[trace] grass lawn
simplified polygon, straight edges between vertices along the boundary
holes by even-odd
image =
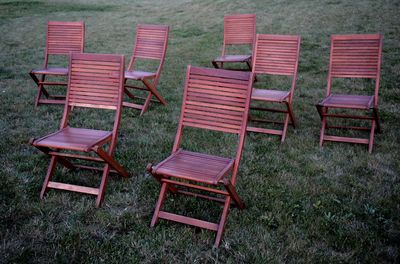
[[[66,262],[221,263],[315,262],[328,263],[356,262],[367,263],[395,263],[400,261],[400,153],[399,149],[400,133],[400,43],[400,1],[376,0],[349,1],[339,0],[255,0],[251,1],[225,0],[190,1],[186,0],[119,0],[84,0],[22,1],[0,0],[0,172],[0,263],[53,262]],[[223,14],[257,13],[257,33],[286,34],[300,34],[302,38],[298,80],[294,100],[294,111],[300,125],[298,129],[290,128],[285,143],[281,145],[278,137],[251,133],[247,136],[236,189],[246,204],[245,210],[231,209],[221,246],[212,248],[215,233],[161,220],[153,230],[149,227],[160,186],[145,170],[147,163],[160,161],[170,153],[176,131],[181,102],[186,65],[211,67],[211,60],[220,54],[223,32]],[[171,28],[168,51],[158,89],[168,102],[168,106],[153,104],[141,118],[136,110],[124,109],[120,127],[116,158],[132,175],[127,180],[111,174],[102,208],[95,209],[95,197],[51,190],[43,201],[38,198],[49,161],[47,157],[28,144],[29,138],[42,136],[59,128],[63,107],[44,105],[34,109],[35,85],[27,73],[33,68],[42,67],[46,25],[49,20],[73,21],[84,20],[86,24],[86,51],[94,53],[114,53],[130,55],[137,23],[169,24]],[[323,148],[318,146],[320,122],[315,105],[325,94],[331,34],[383,32],[384,36],[380,105],[383,133],[377,134],[373,153],[368,155],[367,146],[327,142]],[[203,219],[217,221],[221,210],[219,205],[191,198],[170,196],[165,208]],[[216,133],[206,134],[191,130],[183,144],[188,148],[225,155],[233,150],[224,146],[235,142],[234,138]],[[99,175],[89,173],[72,173],[59,169],[56,175],[57,180],[95,186],[99,184]],[[107,117],[100,112],[88,111],[89,126],[106,123]],[[349,81],[342,90],[346,91],[366,82]],[[266,81],[276,85],[281,82],[264,78],[257,85]],[[77,117],[78,125],[86,120]]]

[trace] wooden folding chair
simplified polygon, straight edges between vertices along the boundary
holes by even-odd
[[[147,169],[162,185],[159,197],[151,223],[152,228],[159,218],[165,219],[212,230],[217,232],[215,246],[219,246],[230,206],[232,200],[241,209],[245,207],[235,190],[236,179],[246,132],[247,117],[249,108],[251,91],[252,74],[248,72],[241,72],[218,69],[197,68],[188,66],[186,77],[181,114],[172,154],[163,161],[156,165],[148,164]],[[239,141],[235,158],[222,157],[184,150],[179,148],[184,127],[191,127],[237,134]],[[221,217],[219,223],[213,223],[167,212],[161,209],[168,190],[174,193],[190,195],[224,203]],[[215,194],[212,196],[188,191],[187,188]],[[214,196],[222,194],[223,198]]]
[[[320,147],[326,141],[333,141],[364,144],[368,144],[369,153],[371,153],[373,148],[375,130],[380,131],[380,126],[378,108],[378,96],[382,55],[383,34],[356,34],[354,35],[335,35],[331,36],[331,41],[330,58],[326,98],[319,102],[316,106],[322,122],[320,134]],[[337,94],[331,93],[332,80],[336,78],[358,78],[371,79],[375,81],[375,91],[373,95],[359,95]],[[326,134],[326,129],[342,129],[365,130],[370,131],[369,139],[363,138],[336,136]],[[348,119],[371,120],[371,126],[344,126],[328,125],[328,118],[343,119]],[[327,112],[331,109],[346,109],[343,111],[363,111],[361,115]],[[367,110],[370,114],[364,115]]]
[[[142,24],[137,26],[135,43],[132,56],[131,57],[127,71],[125,71],[125,94],[132,99],[145,99],[144,105],[124,101],[122,105],[141,110],[140,116],[146,111],[151,101],[153,95],[156,97],[157,101],[165,105],[167,104],[165,100],[156,89],[157,85],[165,58],[167,48],[169,32],[169,26],[163,25],[156,25]],[[150,72],[134,69],[134,65],[137,60],[155,60],[159,62],[156,72]],[[132,88],[150,92],[146,98],[141,98],[133,94],[128,90]],[[145,86],[128,85],[127,82],[129,80],[141,81]]]
[[[251,107],[251,109],[262,111],[276,112],[283,113],[285,117],[283,122],[251,118],[250,119],[254,125],[252,126],[248,125],[247,131],[271,134],[281,136],[281,142],[284,142],[286,136],[289,123],[295,128],[295,121],[292,104],[297,76],[301,37],[294,35],[279,35],[257,34],[253,62],[253,73],[259,75],[271,75],[286,76],[291,79],[291,86],[289,91],[274,90],[253,88],[251,99],[254,101],[264,102],[284,105],[284,109],[257,107]],[[283,130],[262,128],[264,127],[255,126],[256,123],[271,123],[283,123]]]
[[[42,104],[65,104],[65,95],[51,95],[45,88],[45,86],[67,86],[67,82],[53,81],[46,81],[46,76],[61,76],[68,77],[68,69],[61,67],[49,67],[49,59],[50,55],[61,55],[68,56],[70,52],[82,53],[84,50],[84,39],[85,29],[84,22],[61,22],[52,21],[48,22],[46,38],[45,59],[43,68],[31,70],[29,74],[36,84],[38,88],[38,90],[35,102],[35,106]],[[42,98],[43,94],[46,98]]]
[[[81,54],[73,53],[70,58],[68,87],[65,107],[60,129],[56,132],[35,140],[31,140],[31,144],[51,157],[50,163],[40,195],[41,199],[49,188],[65,190],[89,194],[97,196],[96,206],[99,207],[104,196],[108,175],[110,171],[120,174],[124,177],[128,177],[128,173],[125,170],[112,156],[116,146],[117,134],[121,115],[124,77],[124,56],[116,55],[90,54]],[[78,107],[115,110],[115,117],[112,131],[108,131],[91,129],[70,127],[68,125],[69,116],[72,109]],[[52,181],[52,177],[56,168],[57,162],[69,169],[74,169],[78,168],[102,171],[102,177],[100,187],[96,188],[80,186]],[[102,168],[94,167],[85,165],[73,164],[69,159],[79,159],[94,162],[105,163]],[[98,157],[89,154],[94,152]],[[83,154],[75,154],[75,152],[80,152]]]
[[[256,14],[240,14],[238,15],[228,15],[224,16],[224,36],[221,56],[218,57],[211,62],[215,68],[223,68],[225,63],[245,63],[250,71],[251,69],[251,64],[252,54],[242,55],[227,54],[229,47],[240,45],[249,45],[252,51],[254,46],[255,41],[256,31]]]

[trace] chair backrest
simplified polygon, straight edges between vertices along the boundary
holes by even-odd
[[[173,153],[179,149],[183,127],[192,127],[237,134],[239,135],[239,143],[237,148],[234,172],[236,174],[241,155],[245,137],[247,124],[253,77],[253,73],[237,71],[231,71],[220,69],[200,68],[188,66],[187,69],[183,100],[180,119],[173,149]]]
[[[68,87],[66,101],[63,118],[61,124],[61,128],[68,126],[68,115],[73,107],[79,107],[116,110],[116,114],[114,121],[113,133],[115,137],[120,121],[122,104],[124,81],[124,55],[95,54],[81,53],[71,53],[70,57]]]
[[[46,42],[45,57],[45,67],[47,66],[48,60],[48,55],[68,55],[72,52],[83,53],[84,51],[85,26],[83,21],[77,22],[71,22],[49,21],[47,28]]]
[[[377,105],[380,76],[380,68],[381,68],[383,36],[382,34],[354,34],[350,35],[332,35],[331,38],[330,61],[329,66],[328,82],[327,95],[330,95],[332,78],[360,78],[375,79],[375,105]]]
[[[292,77],[291,93],[293,93],[297,76],[300,48],[301,37],[297,35],[281,35],[261,34],[257,34],[256,39],[252,69],[255,74],[283,75]]]
[[[135,43],[133,51],[130,62],[129,63],[128,70],[132,70],[132,68],[136,59],[140,59],[159,60],[159,65],[157,71],[157,76],[161,70],[162,66],[164,62],[167,48],[169,32],[169,26],[165,25],[140,24],[137,26],[136,33]]]
[[[253,48],[255,42],[256,30],[256,14],[237,14],[235,15],[228,15],[224,16],[224,37],[222,55],[224,55],[226,50],[226,45],[249,45]]]

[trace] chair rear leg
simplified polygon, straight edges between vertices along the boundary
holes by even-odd
[[[214,246],[217,247],[218,247],[221,241],[226,222],[229,209],[231,202],[231,196],[227,196],[224,204],[223,211],[221,215],[220,224],[219,222],[217,233],[215,242]]]
[[[96,199],[96,207],[99,208],[104,198],[104,193],[106,188],[108,177],[110,170],[110,166],[109,164],[105,164],[102,175],[101,183],[99,188],[99,192]]]
[[[372,120],[372,123],[371,128],[369,141],[368,148],[369,153],[373,153],[372,152],[374,141],[374,137],[376,126],[376,121],[374,120]]]
[[[287,105],[287,109],[289,114],[292,126],[295,128],[297,127],[297,124],[294,116],[293,109],[291,103],[287,102],[286,105]]]
[[[48,91],[45,91],[43,82],[45,81],[45,75],[42,75],[40,82],[38,82],[38,90],[37,95],[35,101],[35,106],[36,108],[39,104],[41,97],[42,94],[44,93],[47,98],[50,95],[46,92]]]
[[[378,133],[381,133],[380,119],[378,109],[376,108],[373,109],[373,114],[376,121],[376,129]]]
[[[47,172],[42,188],[40,195],[40,199],[43,199],[45,194],[47,190],[47,187],[50,180],[51,182],[52,177],[53,177],[57,162],[58,157],[56,156],[51,156],[51,158],[49,166]]]
[[[284,125],[281,138],[281,143],[283,143],[286,137],[288,125],[289,124],[289,120],[290,118],[288,112],[287,114],[286,112],[285,117]]]
[[[327,119],[326,121],[326,117],[325,115],[322,119],[322,126],[320,132],[320,140],[319,144],[321,148],[322,147],[324,140],[325,131],[326,127]]]
[[[167,183],[163,182],[162,185],[158,200],[156,204],[156,206],[152,219],[150,227],[154,227],[158,220],[159,211],[161,210],[163,203],[165,198],[166,192],[168,185]]]
[[[150,92],[147,97],[141,111],[140,115],[142,115],[146,112],[149,105],[151,101],[152,95],[152,93]]]

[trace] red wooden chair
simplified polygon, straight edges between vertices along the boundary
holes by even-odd
[[[295,87],[296,83],[301,40],[300,36],[292,35],[277,35],[257,34],[253,62],[253,73],[259,75],[273,75],[286,76],[291,79],[291,85],[290,90],[286,91],[253,88],[252,96],[251,97],[252,101],[256,101],[272,103],[284,105],[284,109],[257,107],[250,108],[256,110],[283,113],[285,117],[283,122],[273,121],[269,121],[265,119],[251,119],[255,123],[262,122],[284,123],[282,130],[264,128],[259,126],[248,126],[247,131],[264,133],[277,135],[281,136],[281,142],[284,142],[286,136],[289,123],[295,127],[295,121],[292,104]]]
[[[119,124],[121,115],[124,77],[124,56],[114,55],[90,54],[82,54],[72,53],[70,59],[68,88],[65,107],[60,129],[56,132],[35,140],[31,140],[31,144],[51,157],[50,163],[40,195],[41,199],[49,188],[59,189],[89,194],[97,196],[96,206],[99,207],[103,198],[109,172],[115,172],[127,178],[128,174],[125,170],[113,157],[113,153],[115,149]],[[68,125],[69,115],[73,107],[78,107],[102,109],[106,109],[115,111],[115,118],[112,131],[108,131],[91,129],[70,127]],[[52,177],[56,168],[57,162],[69,169],[79,168],[102,171],[102,177],[100,187],[96,188],[80,186],[52,181]],[[79,159],[94,162],[105,163],[102,168],[70,163],[70,159]],[[89,154],[94,152],[98,157]],[[82,154],[74,154],[79,151]]]
[[[233,46],[240,45],[247,45],[253,48],[255,42],[256,30],[256,14],[240,14],[238,15],[228,15],[224,16],[224,37],[223,41],[222,54],[211,62],[215,68],[223,68],[225,63],[246,63],[247,67],[251,70],[251,64],[252,54],[242,55],[227,54],[228,48]]]
[[[84,39],[85,29],[84,22],[61,22],[51,21],[48,22],[46,40],[44,68],[31,70],[30,75],[38,87],[38,91],[35,102],[35,106],[42,104],[65,104],[65,95],[51,95],[45,88],[45,86],[67,86],[67,82],[53,81],[46,81],[46,76],[61,76],[68,77],[68,69],[61,67],[49,67],[49,59],[50,55],[61,55],[68,56],[70,52],[82,53],[84,50]],[[46,98],[42,98],[43,94]]]
[[[163,25],[156,25],[142,24],[137,26],[135,43],[132,56],[131,57],[127,71],[125,71],[125,94],[132,99],[138,98],[141,99],[145,99],[144,105],[124,101],[122,105],[141,110],[141,115],[146,111],[151,101],[153,95],[156,97],[157,101],[165,105],[167,104],[165,100],[156,89],[166,54],[169,32],[169,26]],[[155,60],[160,62],[155,72],[142,71],[134,68],[135,62],[138,60]],[[133,94],[128,90],[132,88],[150,92],[146,98],[141,98]],[[141,81],[144,86],[136,86],[127,84],[127,80]]]
[[[165,219],[212,230],[217,232],[215,246],[219,246],[230,206],[232,201],[241,209],[245,206],[235,190],[236,179],[246,132],[247,117],[250,101],[252,74],[248,72],[241,72],[218,69],[197,68],[188,66],[181,113],[177,134],[171,155],[155,166],[149,164],[147,169],[162,185],[159,197],[151,223],[152,228],[160,218]],[[184,127],[191,127],[237,134],[239,139],[236,155],[233,159],[184,150],[179,148]],[[224,203],[220,223],[213,223],[185,216],[175,214],[161,210],[166,194],[168,190],[174,193],[190,195]],[[213,196],[187,191],[193,189],[214,194]],[[223,196],[223,198],[214,196],[216,195]]]
[[[320,147],[326,141],[334,141],[364,144],[368,144],[369,153],[371,153],[373,147],[375,130],[380,131],[380,126],[378,110],[378,96],[380,77],[381,60],[383,36],[380,34],[362,34],[358,35],[332,35],[331,42],[330,58],[326,98],[319,102],[316,106],[322,121],[322,125],[320,133]],[[331,93],[332,80],[336,78],[362,78],[375,80],[375,91],[373,95],[360,95],[338,94]],[[334,129],[344,129],[365,130],[370,131],[369,139],[363,138],[336,136],[326,134],[326,130],[331,128]],[[328,118],[345,119],[358,119],[371,121],[371,126],[344,126],[328,125]],[[333,112],[329,113],[329,109],[346,109],[343,111],[362,111],[361,115],[337,113]],[[365,115],[365,111],[370,111],[371,114]]]

